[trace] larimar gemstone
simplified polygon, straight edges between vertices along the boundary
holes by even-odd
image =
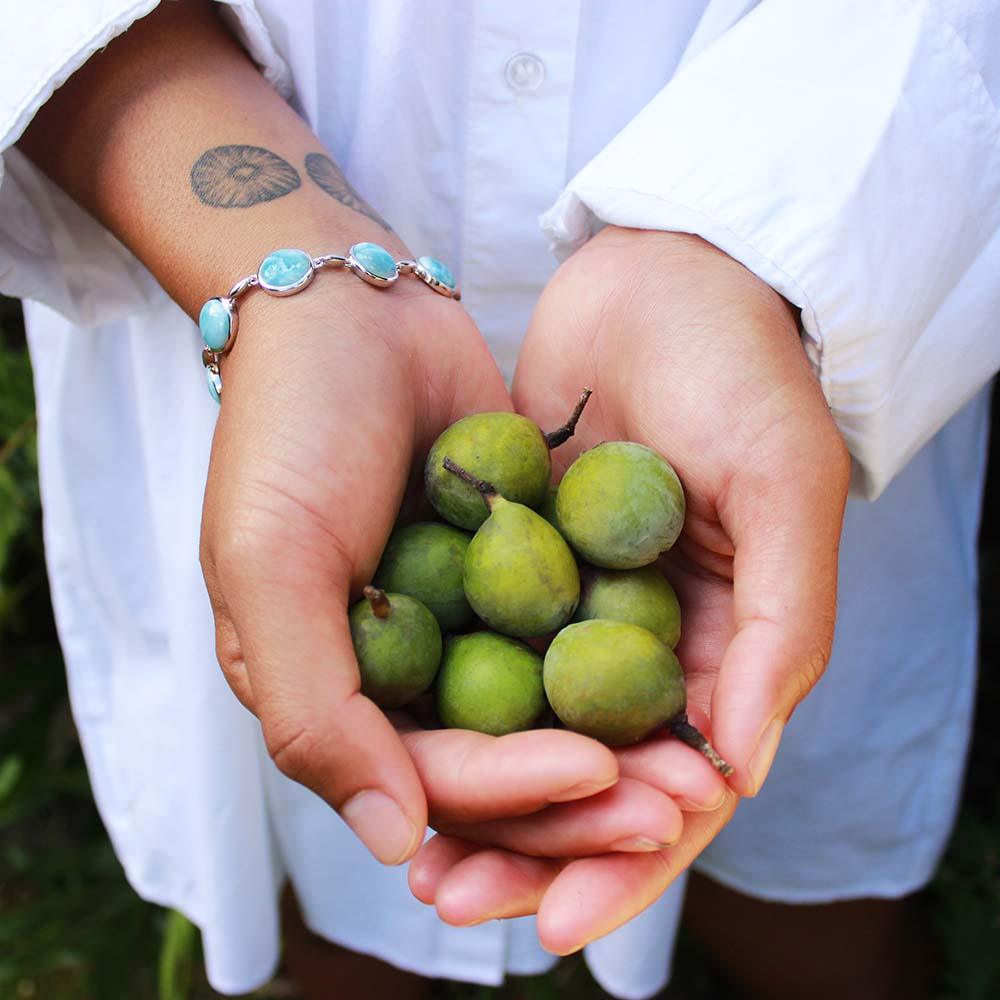
[[[397,271],[394,259],[386,249],[377,244],[368,242],[353,245],[350,249],[350,255],[366,272],[388,281],[396,276]]]
[[[417,262],[429,275],[448,288],[454,290],[456,286],[456,281],[451,271],[444,263],[437,259],[429,256],[422,256],[418,258]]]
[[[312,269],[311,257],[303,251],[296,249],[278,249],[269,254],[262,263],[259,270],[259,279],[266,290],[275,290],[279,291],[292,289],[301,284]]]
[[[221,391],[222,387],[221,378],[218,372],[207,366],[205,370],[208,388],[211,396],[217,404],[221,404]]]
[[[199,317],[199,327],[205,343],[212,351],[219,352],[223,350],[229,338],[231,330],[231,319],[227,308],[220,298],[213,298],[206,301],[201,310]]]

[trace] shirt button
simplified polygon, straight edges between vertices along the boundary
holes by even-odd
[[[545,66],[541,59],[533,54],[525,52],[521,52],[512,56],[508,61],[505,68],[505,79],[513,91],[530,92],[538,89],[545,80]]]

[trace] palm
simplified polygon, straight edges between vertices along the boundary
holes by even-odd
[[[736,768],[731,785],[742,794],[755,794],[767,773],[784,721],[818,676],[830,651],[835,595],[837,548],[847,484],[846,452],[801,349],[791,314],[782,300],[742,267],[699,240],[673,234],[606,229],[565,264],[542,297],[522,352],[513,393],[517,408],[545,426],[555,424],[584,384],[594,389],[593,401],[573,442],[556,454],[557,476],[579,450],[610,438],[643,442],[670,460],[684,484],[689,507],[682,537],[662,562],[683,603],[683,637],[679,649],[693,711],[710,717],[713,741]],[[693,860],[733,813],[735,797],[714,812],[687,814],[683,837],[675,846],[647,855],[606,854],[561,865],[485,851],[468,856],[468,848],[444,838],[426,848],[410,878],[418,894],[456,922],[537,911],[539,932],[545,946],[564,953],[606,933],[643,909]],[[670,741],[617,752],[622,773],[657,782]]]

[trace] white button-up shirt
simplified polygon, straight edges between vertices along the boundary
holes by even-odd
[[[272,84],[298,108],[353,182],[415,249],[453,265],[469,308],[508,375],[534,302],[556,263],[603,223],[694,232],[723,248],[801,308],[804,345],[856,464],[841,561],[840,627],[828,676],[796,714],[763,795],[744,806],[699,862],[716,879],[752,894],[795,902],[905,893],[929,878],[954,815],[968,730],[975,661],[975,543],[984,460],[988,381],[1000,363],[1000,46],[1000,3],[983,0],[678,0],[657,4],[514,0],[502,3],[228,0],[226,18]],[[183,909],[202,927],[210,979],[220,991],[246,991],[268,977],[278,957],[276,886],[291,877],[311,927],[341,943],[427,973],[487,982],[548,966],[528,920],[449,929],[407,894],[404,871],[380,868],[320,800],[282,777],[265,757],[257,723],[233,699],[214,664],[212,621],[196,558],[200,506],[215,410],[204,389],[197,331],[132,255],[10,148],[55,87],[156,2],[67,0],[7,10],[0,53],[0,292],[24,297],[37,386],[47,559],[74,709],[100,809],[132,884],[147,898]],[[591,969],[618,997],[650,996],[667,978],[680,885],[635,921],[587,949]]]

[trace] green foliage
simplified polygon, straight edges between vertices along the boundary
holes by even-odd
[[[159,960],[158,988],[159,992],[158,1000],[189,1000],[194,968],[199,949],[199,936],[197,927],[179,912],[172,909],[167,915],[163,931]]]

